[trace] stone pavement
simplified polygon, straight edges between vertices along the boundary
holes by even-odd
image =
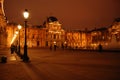
[[[29,76],[27,74],[24,70],[24,68],[20,65],[22,64],[20,58],[18,58],[16,54],[10,54],[10,50],[8,49],[1,49],[0,52],[0,57],[5,56],[7,57],[7,62],[5,63],[0,63],[0,80],[30,80]]]
[[[36,49],[29,49],[28,51],[31,62],[27,63],[22,62],[22,60],[15,54],[11,55],[9,49],[3,49],[1,50],[0,51],[0,56],[7,56],[8,60],[7,59],[7,63],[0,63],[0,80],[120,80],[120,63],[119,65],[120,59],[120,54],[118,53],[104,53],[81,51],[72,51],[68,50],[62,51],[61,50],[51,51],[48,49],[40,49],[42,50]]]

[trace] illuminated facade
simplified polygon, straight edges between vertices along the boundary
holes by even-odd
[[[99,44],[103,45],[107,44],[105,43],[109,41],[108,36],[109,36],[108,32],[109,33],[107,28],[101,28],[99,29],[95,29],[91,32],[92,42],[91,46],[94,50],[95,49],[97,48]]]
[[[48,46],[48,47],[56,45],[58,47],[62,47],[60,46],[64,45],[65,39],[65,32],[62,28],[61,25],[56,17],[51,16],[50,18],[49,16],[45,22],[45,26],[47,30],[47,32],[46,39],[47,37],[46,42],[46,46]]]
[[[29,26],[27,29],[27,43],[28,47],[45,47],[46,43],[46,28],[44,28],[40,26]],[[10,47],[12,45],[10,44],[18,45],[19,36],[17,33],[16,35],[16,30],[18,33],[18,27],[17,29],[18,24],[10,23],[12,24],[8,24],[7,27],[7,32],[9,33],[7,39],[7,47]],[[23,47],[24,47],[24,27],[23,25],[21,31],[20,29],[20,46]],[[15,36],[15,40],[14,38]]]
[[[6,26],[6,19],[3,8],[3,4],[4,0],[0,0],[0,48],[5,47],[6,47],[7,43],[6,45],[7,41],[7,37]]]
[[[89,31],[84,30],[86,31],[72,31],[74,30],[70,31],[67,31],[66,35],[67,37],[66,41],[67,41],[68,48],[81,49],[88,49],[97,50],[99,45],[101,44],[104,50],[120,50],[120,19],[119,21],[115,21],[112,26],[111,26],[107,28],[102,28],[96,29]]]
[[[12,40],[15,34],[15,31],[17,31],[17,24],[11,23],[13,24],[7,24],[6,28],[7,34],[8,32],[7,37],[7,41],[6,44],[7,42],[7,47],[10,47],[12,42]]]
[[[84,31],[76,30],[69,31],[62,29],[62,25],[56,17],[50,16],[45,20],[44,25],[40,26],[28,26],[27,29],[27,43],[28,47],[32,48],[35,47],[54,47],[55,44],[58,47],[56,48],[66,47],[64,48],[82,49],[90,49],[94,50],[98,49],[98,45],[101,44],[103,47],[103,49],[110,49],[108,50],[115,49],[120,50],[120,18],[117,18],[111,26],[107,28],[102,28],[96,29],[89,31],[88,32],[86,28]],[[18,39],[19,35],[18,34],[14,34],[18,31],[17,25],[18,27],[18,24],[12,23],[7,23],[6,20],[3,8],[3,1],[5,0],[0,0],[0,48],[5,47],[10,47],[12,43],[13,44],[18,45]],[[22,29],[20,31],[20,46],[23,47],[24,47],[24,26],[22,26]]]
[[[67,39],[66,37],[67,46],[71,48],[83,48],[85,45],[85,39],[86,41],[85,37],[86,39],[85,33],[84,33],[80,31],[70,31],[66,32]]]
[[[120,50],[120,22],[114,22],[113,25],[107,28],[102,28],[96,29],[89,31],[85,30],[85,31],[76,30],[68,31],[66,29],[66,31],[61,28],[61,25],[57,19],[58,18],[53,17],[49,17],[45,22],[44,26],[29,26],[27,29],[27,42],[28,47],[48,47],[52,46],[57,45],[58,48],[64,47],[70,49],[68,48],[79,49],[90,49],[94,50],[98,49],[98,45],[101,44],[103,47],[103,49],[115,49]],[[10,47],[12,39],[13,39],[15,32],[15,31],[19,30],[17,28],[17,24],[8,24],[6,28],[7,33],[9,33],[7,37],[7,46]],[[24,26],[20,31],[20,44],[23,48],[24,44]],[[18,35],[13,43],[15,44],[18,44]]]
[[[46,34],[46,28],[42,28],[41,26],[39,27],[29,27],[27,31],[27,40],[28,44],[27,42],[28,47],[45,47],[46,45],[46,36],[47,32]],[[24,40],[22,40],[23,42],[22,43],[22,47],[24,44]],[[24,35],[22,32],[21,36]],[[25,37],[21,38],[24,39],[24,38]]]
[[[111,49],[120,50],[120,18],[117,18],[114,22],[112,26],[108,28],[109,32],[108,35],[109,33],[108,39],[109,37],[109,42],[108,40],[106,47],[105,45],[105,49]]]
[[[65,35],[65,31],[61,28],[61,25],[57,19],[58,18],[52,17],[48,17],[46,21],[45,22],[44,27],[42,26],[28,26],[27,29],[27,43],[28,47],[48,47],[56,45],[56,46],[61,47],[61,46],[65,41],[65,37],[64,39]],[[18,44],[18,38],[19,36],[18,33],[16,37],[15,35],[16,35],[15,32],[19,30],[17,28],[18,24],[11,23],[13,24],[8,24],[7,27],[7,32],[9,33],[7,39],[7,45],[9,48],[11,44],[19,45]],[[22,29],[20,31],[20,43],[21,47],[24,47],[24,27],[22,27]],[[14,36],[17,38],[14,39]]]

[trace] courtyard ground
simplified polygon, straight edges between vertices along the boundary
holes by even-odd
[[[0,57],[2,56],[6,56],[7,58],[7,63],[0,63],[0,80],[120,80],[120,53],[112,52],[100,52],[102,53],[95,51],[90,51],[72,50],[62,50],[60,49],[55,51],[53,50],[45,49],[39,48],[41,49],[28,49],[28,55],[30,59],[30,62],[24,62],[15,54],[10,54],[10,50],[8,49],[0,49]]]

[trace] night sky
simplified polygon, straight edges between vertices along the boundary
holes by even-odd
[[[81,30],[86,28],[91,29],[103,27],[107,27],[110,26],[115,18],[120,17],[120,0],[4,0],[4,8],[5,14],[9,22],[16,22],[22,24],[24,23],[24,19],[22,13],[26,7],[28,9],[30,13],[29,24],[35,25],[39,25],[43,24],[44,20],[46,20],[46,17],[51,16],[55,16],[59,21],[62,25],[62,28],[69,29],[81,29]]]

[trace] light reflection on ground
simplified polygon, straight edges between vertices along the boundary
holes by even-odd
[[[15,61],[16,59],[17,58],[13,55],[11,56],[10,57],[10,61]]]

